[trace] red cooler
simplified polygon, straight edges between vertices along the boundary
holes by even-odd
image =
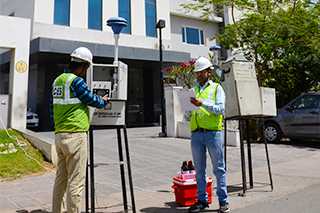
[[[174,189],[176,203],[181,206],[191,206],[197,202],[197,187],[195,179],[190,179],[184,180],[180,178],[182,177],[178,175],[178,176],[173,177],[173,187],[172,185],[173,191]],[[208,203],[211,204],[212,202],[212,179],[211,177],[207,177],[207,184],[206,191],[208,195]]]

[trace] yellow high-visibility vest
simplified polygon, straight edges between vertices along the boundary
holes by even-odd
[[[209,111],[204,107],[200,106],[197,110],[193,110],[191,114],[190,127],[191,131],[195,131],[196,129],[201,128],[209,130],[218,131],[223,130],[223,115],[221,114],[217,115],[213,112]],[[194,87],[195,93],[195,97],[203,102],[216,102],[217,88],[220,85],[217,83],[215,83],[210,80],[206,88],[201,91],[199,85],[198,85]]]
[[[53,84],[53,89],[52,93],[53,97],[53,109],[55,128],[55,133],[64,132],[83,132],[88,131],[90,125],[89,120],[89,110],[86,104],[82,103],[79,98],[75,97],[71,89],[71,85],[73,81],[77,76],[71,73],[64,73],[57,77]]]

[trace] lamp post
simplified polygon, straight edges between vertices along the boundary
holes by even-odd
[[[215,45],[210,46],[209,50],[213,53],[213,57],[212,62],[214,69],[215,74],[216,72],[216,76],[217,76],[220,83],[224,80],[223,70],[220,68],[219,63],[219,53],[221,49],[221,46],[217,44],[213,44]]]
[[[163,63],[162,38],[162,29],[165,28],[165,20],[160,19],[157,23],[156,25],[156,29],[159,29],[159,60],[160,78],[160,84],[161,108],[161,132],[159,133],[159,137],[165,137],[167,136],[166,123],[166,116],[165,103],[164,92],[163,73],[162,71]]]
[[[218,65],[219,59],[219,52],[221,48],[221,46],[217,44],[213,44],[215,45],[210,46],[209,50],[212,51],[213,55],[213,62],[212,60],[213,65]]]

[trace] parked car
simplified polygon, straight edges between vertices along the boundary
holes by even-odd
[[[280,109],[278,111],[277,117],[265,121],[264,133],[265,137],[268,142],[279,142],[281,138],[286,137],[291,139],[304,140],[320,140],[320,92],[307,92],[309,93],[304,93],[297,97],[286,105]]]
[[[39,119],[37,114],[28,110],[27,113],[27,128],[37,128],[39,125]]]

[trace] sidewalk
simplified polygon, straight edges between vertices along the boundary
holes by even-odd
[[[230,203],[232,210],[239,210],[265,202],[274,201],[314,185],[320,184],[320,172],[318,164],[320,160],[320,149],[304,147],[297,147],[290,145],[268,145],[274,184],[274,192],[270,191],[268,172],[265,158],[264,145],[260,144],[253,144],[252,149],[254,188],[249,190],[244,198],[237,195],[241,190],[240,149],[233,147],[228,147],[227,151],[228,173],[228,182],[230,197]],[[157,137],[160,128],[136,128],[128,129],[128,136],[130,147],[130,151],[137,212],[187,212],[186,208],[176,207],[174,201],[174,195],[171,191],[172,178],[179,170],[182,161],[191,159],[189,139],[161,138]],[[123,212],[119,166],[114,164],[118,159],[115,130],[99,130],[94,133],[95,147],[95,163],[99,165],[95,170],[96,194],[96,212]],[[0,212],[3,213],[24,210],[39,212],[34,210],[40,209],[50,211],[52,187],[54,179],[54,172],[48,172],[42,175],[26,177],[15,181],[7,182],[0,182]],[[214,212],[218,207],[215,199],[210,209]],[[210,162],[208,164],[208,175],[212,175]],[[130,196],[127,202],[130,206]],[[103,167],[102,164],[109,164]]]

